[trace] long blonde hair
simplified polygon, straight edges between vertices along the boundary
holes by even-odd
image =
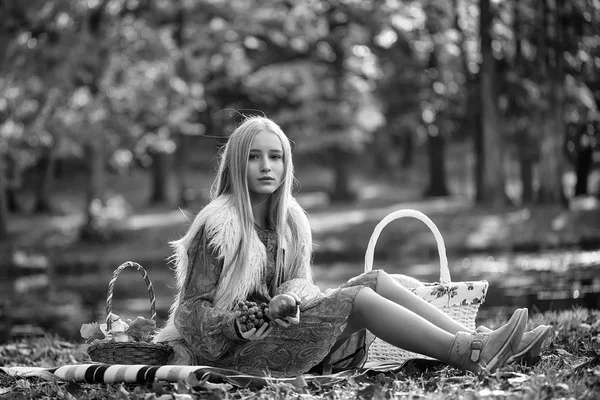
[[[291,148],[288,138],[276,123],[265,117],[254,116],[246,118],[234,131],[220,153],[218,171],[211,189],[211,201],[227,197],[236,212],[240,231],[237,249],[231,249],[235,256],[228,265],[223,265],[215,302],[219,306],[230,308],[241,300],[245,300],[250,293],[259,287],[264,275],[264,270],[250,271],[249,255],[252,235],[257,235],[254,231],[254,222],[247,180],[247,168],[251,145],[258,132],[265,131],[276,134],[282,143],[284,168],[282,182],[270,197],[268,215],[269,221],[278,233],[278,245],[275,276],[269,289],[272,295],[276,287],[301,269],[305,278],[312,280],[309,263],[310,261],[312,237],[306,214],[292,197],[292,191],[294,176]],[[187,249],[205,220],[200,220],[198,215],[183,238],[171,243],[175,251],[174,255],[179,294],[181,294],[187,273]]]

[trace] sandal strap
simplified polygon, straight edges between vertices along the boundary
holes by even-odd
[[[471,349],[470,360],[473,362],[478,362],[480,358],[481,352],[484,346],[484,339],[489,335],[482,333],[476,333],[471,343],[470,348]]]

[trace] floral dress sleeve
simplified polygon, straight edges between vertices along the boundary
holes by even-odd
[[[188,250],[188,271],[179,306],[175,314],[175,326],[196,354],[200,357],[207,360],[217,360],[232,347],[246,340],[237,335],[234,323],[235,318],[233,312],[213,306],[214,299],[223,264],[210,250],[207,244],[202,228],[192,242]]]

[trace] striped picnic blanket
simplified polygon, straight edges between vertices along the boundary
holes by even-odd
[[[284,378],[275,378],[267,376],[257,376],[245,374],[233,370],[204,366],[192,366],[170,365],[159,366],[137,365],[95,364],[75,364],[51,368],[33,367],[0,367],[0,375],[5,374],[11,377],[22,378],[33,377],[51,380],[60,380],[84,383],[136,383],[143,384],[155,381],[163,381],[174,382],[181,381],[194,382],[207,381],[213,383],[228,383],[236,387],[261,388],[270,383],[288,383],[297,385],[299,380],[303,382],[316,381],[322,383],[331,383],[337,381],[342,381],[362,373],[356,370],[350,370],[328,375],[311,375],[307,374],[300,377]]]

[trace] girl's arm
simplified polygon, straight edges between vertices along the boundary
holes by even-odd
[[[219,278],[222,271],[223,261],[218,259],[208,248],[206,239],[201,228],[192,242],[188,251],[188,274],[179,306],[175,314],[175,325],[188,343],[193,345],[194,350],[202,358],[209,360],[217,360],[234,345],[245,340],[237,334],[234,322],[235,318],[233,312],[223,309],[215,308],[213,304]]]

